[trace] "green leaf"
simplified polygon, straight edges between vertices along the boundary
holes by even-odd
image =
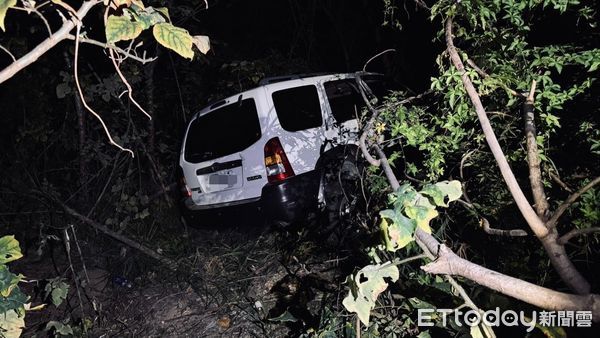
[[[193,39],[187,30],[177,27],[176,27],[169,23],[162,23],[154,25],[153,29],[153,35],[160,44],[174,51],[185,58],[193,59],[194,53],[192,49]]]
[[[5,237],[0,238],[0,264],[5,264],[23,257],[19,246],[19,242],[15,239],[13,235],[3,236]]]
[[[15,0],[0,0],[0,28],[4,31],[5,31],[4,18],[5,20],[6,13],[8,9],[16,5],[17,1]]]
[[[0,313],[7,312],[13,310],[20,314],[24,312],[25,308],[25,304],[28,300],[27,296],[21,292],[19,288],[14,288],[8,297],[4,297],[0,303]]]
[[[150,6],[142,10],[142,9],[135,10],[131,9],[132,14],[135,18],[136,22],[141,24],[143,30],[151,27],[158,23],[162,23],[166,22],[164,10],[166,8],[156,9]],[[166,18],[168,18],[168,12],[166,12]]]
[[[53,329],[55,330],[54,332],[59,334],[63,336],[72,336],[74,333],[70,325],[66,325],[60,322],[56,321],[49,321],[45,327],[45,331],[49,331]]]
[[[447,181],[439,182],[433,185],[429,185],[425,186],[421,193],[430,196],[435,204],[435,205],[439,206],[448,207],[448,203],[455,201],[462,195],[462,187],[459,181],[454,180],[449,182]],[[446,202],[446,198],[448,199]]]
[[[24,315],[19,315],[16,311],[10,310],[0,314],[0,336],[7,338],[16,338],[20,337],[22,331],[25,325],[24,320]]]
[[[388,278],[393,282],[397,281],[399,277],[399,272],[397,267],[389,262],[386,263],[366,266],[362,269],[354,276],[350,276],[350,281],[355,287],[343,301],[343,305],[348,311],[356,313],[361,321],[365,326],[369,325],[370,312],[375,306],[378,296],[387,289],[388,284],[384,279]]]
[[[421,331],[417,337],[418,338],[431,338],[431,334],[430,336],[429,331],[423,331],[422,333]]]
[[[8,268],[4,265],[0,265],[0,295],[3,297],[8,297],[12,291],[22,279],[24,277],[21,275],[16,275],[10,272]]]
[[[422,196],[418,198],[414,204],[405,206],[405,212],[408,217],[416,221],[417,226],[426,232],[431,234],[431,229],[429,223],[432,219],[438,216],[438,213],[428,200]]]
[[[120,16],[110,15],[108,18],[105,29],[106,38],[108,43],[113,43],[124,40],[131,40],[137,37],[144,30],[144,25],[138,22],[133,21],[129,18],[124,16]]]
[[[44,290],[47,298],[49,294],[53,304],[57,307],[65,300],[68,294],[69,285],[60,278],[50,279],[48,285],[47,283]]]
[[[386,249],[393,252],[404,247],[413,241],[413,234],[416,227],[415,221],[408,218],[399,213],[393,212],[392,210],[393,215],[383,216],[387,214],[383,211],[380,227],[383,233],[386,244]],[[392,221],[389,225],[386,218],[388,218]]]
[[[279,316],[274,318],[270,318],[269,321],[276,322],[296,322],[299,320],[294,316],[287,310]]]

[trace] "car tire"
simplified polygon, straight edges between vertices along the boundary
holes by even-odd
[[[357,159],[356,152],[350,151],[345,153],[340,157],[336,157],[323,165],[322,170],[322,187],[324,203],[323,214],[323,223],[319,231],[326,237],[331,244],[340,245],[355,229],[356,216],[364,202],[362,187],[365,167],[361,160]]]

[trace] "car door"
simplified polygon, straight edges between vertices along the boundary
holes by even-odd
[[[271,117],[268,128],[271,137],[279,137],[281,143],[295,173],[301,174],[314,169],[320,154],[324,139],[324,118],[323,113],[324,97],[318,88],[315,79],[310,78],[271,84],[266,87],[266,94],[272,110],[269,115]]]
[[[189,124],[180,161],[185,176],[186,182],[192,193],[191,199],[197,208],[214,207],[229,203],[230,204],[259,197],[262,187],[266,182],[263,158],[262,131],[260,114],[261,102],[260,91],[256,90],[220,101],[198,115]]]

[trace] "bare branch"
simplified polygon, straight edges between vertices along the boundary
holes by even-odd
[[[134,154],[132,150],[123,147],[115,142],[112,137],[105,123],[99,114],[96,113],[87,103],[84,96],[79,82],[78,71],[79,40],[81,24],[79,21],[76,26],[77,27],[76,32],[75,48],[74,63],[73,67],[74,73],[75,83],[82,103],[85,108],[99,121],[105,132],[109,141],[109,143],[121,150],[130,153],[133,158]]]
[[[503,236],[514,237],[522,237],[527,236],[527,232],[521,229],[514,229],[508,230],[492,228],[489,222],[486,218],[482,217],[481,216],[480,224],[486,233],[490,234],[491,235]]]
[[[552,171],[549,171],[549,175],[561,188],[570,193],[573,193],[573,190],[563,181],[562,181],[560,177]]]
[[[12,59],[14,63],[15,61],[16,63],[16,59],[15,57],[8,49],[1,45],[0,44],[0,49],[7,53]]]
[[[48,2],[45,3],[41,5],[36,6],[35,8],[31,7],[28,7],[29,2],[23,2],[23,3],[25,7],[21,8],[22,7],[11,7],[11,9],[14,9],[24,11],[28,13],[28,14],[33,13],[37,15],[43,22],[50,37],[52,34],[52,32],[49,24],[47,20],[39,10],[42,6],[48,3]]]
[[[152,118],[141,106],[133,97],[133,90],[131,86],[121,71],[117,62],[115,59],[114,52],[112,49],[109,49],[110,57],[116,71],[120,78],[127,88],[128,92],[128,96],[131,102],[151,120]]]
[[[468,65],[472,67],[481,77],[486,78],[493,78],[470,59],[467,59],[466,61]],[[509,87],[502,82],[494,79],[496,83],[497,83],[504,89],[512,95],[518,97],[525,97],[524,95]]]
[[[112,49],[120,54],[124,55],[128,58],[135,60],[144,64],[155,61],[157,57],[146,58],[133,54],[122,49],[116,46],[101,42],[96,40],[83,37],[79,37],[79,42],[93,45],[107,49]],[[76,39],[74,35],[70,34],[66,38],[73,41]]]
[[[521,212],[532,229],[539,238],[544,237],[549,233],[541,220],[539,219],[524,195],[506,159],[488,119],[485,110],[478,94],[467,74],[465,71],[464,66],[454,46],[452,38],[452,20],[448,19],[446,25],[446,38],[447,48],[452,62],[462,76],[462,80],[466,90],[474,106],[488,144],[494,156],[506,183]]]
[[[576,202],[578,198],[586,192],[591,189],[599,183],[600,183],[600,176],[594,179],[589,183],[574,193],[569,196],[566,201],[561,204],[556,210],[550,219],[546,223],[547,228],[554,228],[556,225],[558,220],[571,205]]]
[[[544,189],[540,166],[540,160],[536,137],[536,131],[534,115],[534,105],[535,91],[537,82],[533,79],[531,86],[530,91],[523,105],[522,109],[524,121],[524,129],[526,140],[526,144],[527,160],[529,172],[529,178],[536,211],[537,214],[540,219],[545,220],[548,214],[549,206]]]
[[[391,52],[396,52],[396,50],[394,49],[387,49],[383,51],[370,58],[364,65],[362,71],[365,72],[368,65],[368,64],[378,57],[386,53]]]
[[[597,233],[595,232],[600,232],[600,227],[591,227],[593,228],[578,229],[574,229],[568,232],[564,235],[558,239],[559,244],[565,245],[568,241],[574,237],[586,234]]]
[[[32,50],[0,71],[0,83],[2,83],[9,79],[17,73],[37,60],[49,50],[65,39],[71,30],[75,27],[77,20],[75,17],[70,20],[65,21],[60,29],[38,45]],[[97,0],[86,0],[81,6],[77,12],[77,17],[81,19],[96,5],[103,1]]]
[[[159,254],[155,251],[131,239],[113,231],[104,225],[97,222],[83,215],[61,202],[55,199],[52,200],[56,203],[68,214],[82,222],[123,243],[135,249],[160,262],[167,268],[174,271],[177,267],[176,262]]]
[[[558,236],[557,232],[547,228],[543,221],[538,216],[529,203],[517,181],[496,137],[480,98],[471,80],[453,43],[452,31],[453,25],[452,19],[450,16],[446,21],[445,35],[448,53],[453,64],[461,75],[463,85],[474,107],[487,142],[494,157],[506,184],[521,213],[536,236],[542,243],[555,269],[565,283],[573,290],[580,294],[589,294],[590,285],[575,267],[566,253],[564,246],[557,243]]]
[[[600,322],[600,295],[595,294],[577,295],[564,293],[545,288],[519,279],[502,274],[473,263],[458,256],[443,244],[441,244],[432,236],[418,227],[415,236],[429,248],[435,252],[438,259],[420,268],[429,273],[438,274],[449,274],[463,277],[504,294],[544,309],[553,310],[585,310],[592,311],[593,321]]]

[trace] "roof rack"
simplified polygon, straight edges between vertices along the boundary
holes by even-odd
[[[266,85],[274,83],[286,81],[317,76],[329,75],[334,73],[327,73],[324,72],[320,73],[307,73],[303,74],[287,75],[283,76],[267,77],[262,79],[259,83],[260,86]]]

